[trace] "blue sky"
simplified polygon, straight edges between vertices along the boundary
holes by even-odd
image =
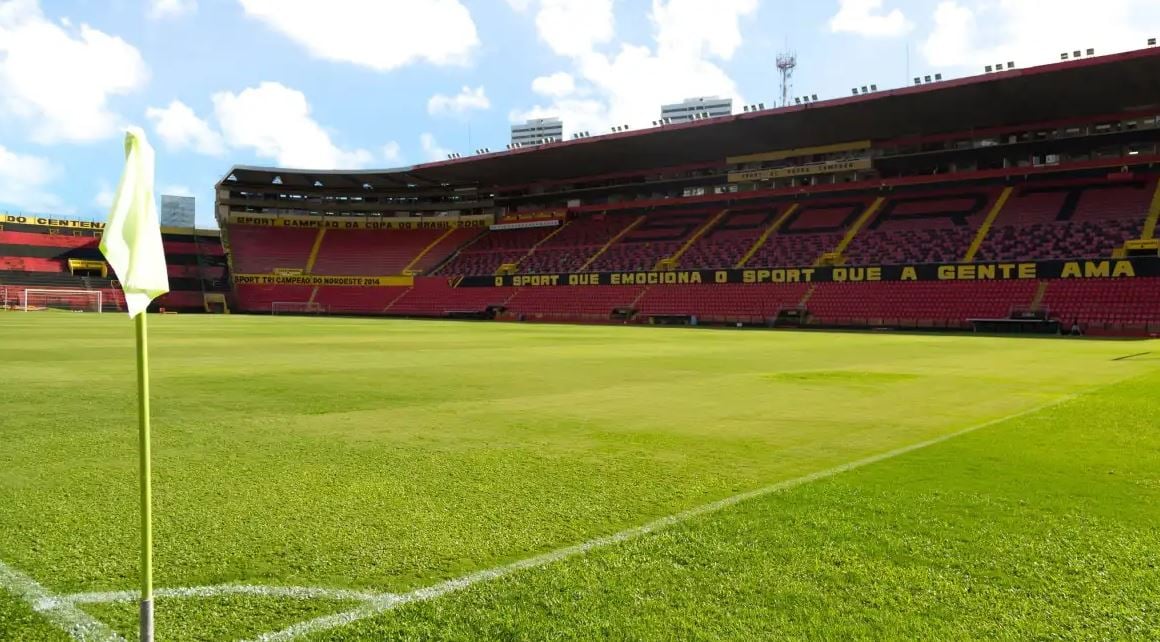
[[[948,78],[981,73],[985,64],[1013,60],[1022,67],[1057,60],[1059,51],[1093,47],[1101,54],[1137,48],[1160,33],[1160,2],[1149,0],[458,0],[0,0],[0,211],[49,213],[88,218],[104,216],[120,171],[122,127],[133,123],[145,128],[158,152],[157,181],[161,192],[197,196],[199,225],[212,225],[213,185],[234,163],[322,168],[374,168],[419,163],[484,147],[503,149],[511,122],[533,116],[561,116],[567,131],[605,132],[612,124],[646,125],[662,104],[697,95],[734,95],[736,103],[775,103],[779,85],[772,61],[787,46],[799,55],[794,95],[847,96],[851,87],[875,83],[882,89],[908,84],[911,76],[939,72]]]

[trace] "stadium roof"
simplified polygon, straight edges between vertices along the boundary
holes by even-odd
[[[237,182],[222,182],[222,187],[268,187],[277,175],[285,189],[321,192],[370,188],[389,193],[427,187],[484,187],[521,184],[724,160],[728,156],[867,139],[882,140],[1096,116],[1160,107],[1160,46],[1119,54],[1086,58],[1026,69],[1017,69],[805,104],[605,135],[395,169],[348,171],[321,171],[239,166],[229,172]]]

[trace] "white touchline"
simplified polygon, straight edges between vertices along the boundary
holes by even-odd
[[[44,616],[50,622],[79,642],[126,642],[123,638],[106,625],[81,610],[71,603],[62,603],[46,604],[52,597],[45,588],[30,577],[0,562],[0,589],[8,592],[23,600]],[[45,604],[46,608],[38,608],[39,604]]]
[[[1070,394],[1036,406],[920,442],[725,498],[612,534],[507,564],[479,571],[434,585],[359,606],[343,612],[298,623],[282,630],[261,635],[250,642],[280,642],[340,627],[372,617],[410,603],[426,601],[467,588],[475,584],[503,577],[518,571],[543,566],[670,527],[704,515],[714,513],[748,500],[779,492],[912,452],[1000,423],[1056,406],[1076,398],[1080,394]],[[1090,393],[1108,386],[1099,386],[1082,394]]]

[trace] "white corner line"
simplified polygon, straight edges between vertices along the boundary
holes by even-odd
[[[325,599],[368,602],[390,598],[393,594],[354,590],[295,586],[221,584],[217,585],[155,589],[154,598],[209,598],[236,595],[247,595],[265,597],[301,599]],[[39,604],[48,607],[60,604],[93,604],[136,601],[141,593],[137,591],[111,591],[79,593],[50,597],[40,600]]]
[[[30,577],[16,570],[0,561],[0,589],[10,593],[21,599],[50,622],[78,642],[126,642],[123,638],[102,622],[81,610],[74,604],[55,601],[45,588]]]
[[[746,501],[780,492],[929,447],[991,426],[1054,407],[1113,384],[1096,387],[1082,393],[1068,394],[1047,402],[936,437],[819,471],[779,482],[702,505],[631,528],[514,562],[475,572],[430,586],[370,603],[339,613],[301,622],[279,631],[263,634],[249,642],[282,642],[348,625],[383,613],[407,604],[430,600],[468,588],[475,584],[500,578],[522,570],[537,568],[659,531],[705,515],[712,514]]]

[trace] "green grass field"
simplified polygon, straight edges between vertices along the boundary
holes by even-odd
[[[369,320],[170,316],[152,318],[156,588],[209,587],[194,595],[163,594],[157,601],[158,640],[623,639],[1160,639],[1160,342],[545,326]],[[69,640],[68,624],[89,617],[90,639],[136,639],[132,591],[137,584],[136,442],[132,326],[123,316],[7,313],[0,323],[0,640]],[[739,502],[702,507],[761,488]],[[306,587],[295,596],[269,587]]]

